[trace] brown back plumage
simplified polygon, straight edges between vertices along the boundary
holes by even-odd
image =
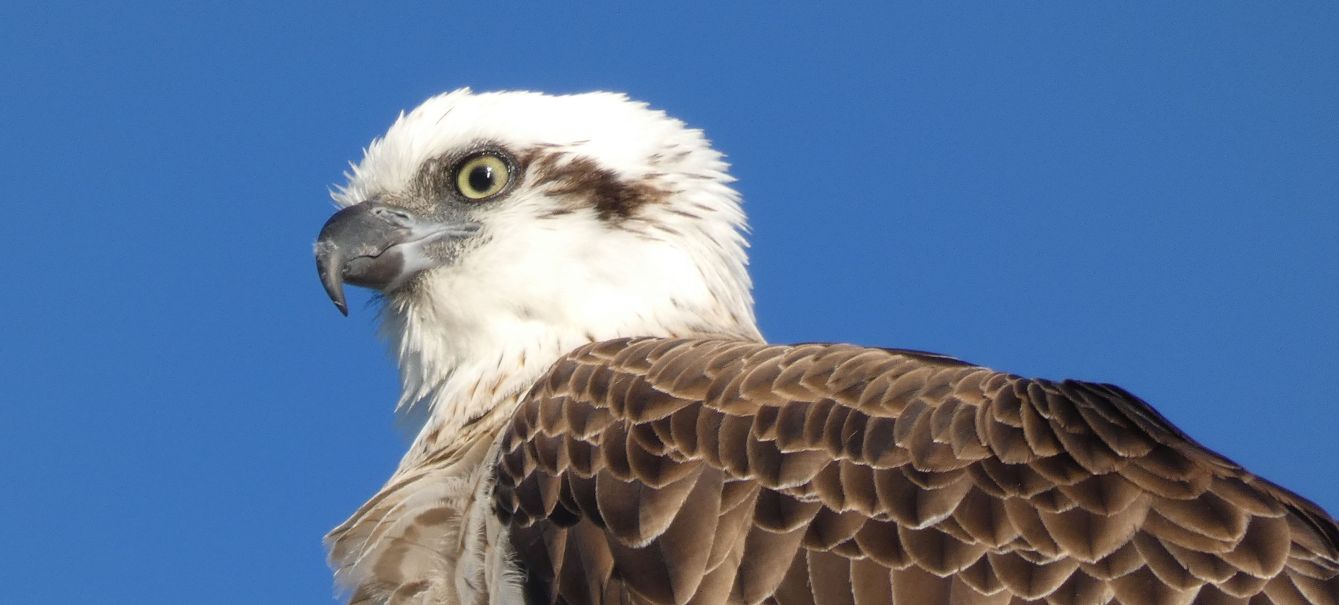
[[[532,603],[972,604],[977,603],[1339,603],[1339,525],[1319,507],[1240,468],[1191,440],[1138,398],[1109,385],[1027,379],[931,355],[836,345],[772,346],[747,342],[694,339],[627,339],[591,344],[562,358],[521,404],[502,438],[496,493],[497,512],[509,523]]]

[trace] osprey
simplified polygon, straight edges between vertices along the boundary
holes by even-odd
[[[1201,446],[1136,397],[1113,385],[1023,378],[933,354],[845,345],[766,345],[754,322],[740,205],[722,158],[697,130],[619,94],[474,93],[460,90],[432,98],[400,119],[370,146],[334,196],[342,208],[324,225],[315,248],[319,276],[337,308],[346,313],[345,283],[381,291],[383,332],[398,360],[403,392],[398,406],[426,406],[426,422],[387,484],[327,538],[332,564],[354,603],[924,604],[1015,603],[1339,603],[1339,525],[1321,508]]]

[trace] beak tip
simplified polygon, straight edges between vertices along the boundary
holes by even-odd
[[[343,286],[343,281],[341,273],[342,261],[338,258],[332,259],[323,254],[319,254],[317,260],[318,275],[329,299],[344,316],[348,316],[348,309]]]
[[[328,284],[326,289],[328,297],[342,315],[347,316],[349,315],[347,302],[343,292],[342,283]]]

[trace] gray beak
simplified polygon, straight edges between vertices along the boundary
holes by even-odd
[[[315,249],[318,274],[329,297],[342,314],[348,315],[343,283],[385,291],[398,287],[420,272],[437,264],[423,249],[429,244],[446,239],[462,237],[477,232],[479,225],[471,223],[445,223],[428,220],[405,209],[376,202],[364,202],[340,210],[327,221],[319,234]]]

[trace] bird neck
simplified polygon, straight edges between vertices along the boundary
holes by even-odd
[[[403,392],[396,409],[404,413],[422,406],[426,417],[400,467],[407,468],[446,445],[460,440],[464,434],[490,427],[495,430],[508,416],[522,395],[563,355],[589,342],[635,336],[671,337],[716,335],[761,341],[751,314],[705,313],[698,309],[680,309],[673,307],[606,318],[600,322],[556,324],[510,310],[502,305],[487,307],[488,312],[460,313],[459,307],[426,305],[422,298],[408,303],[387,305],[382,325],[398,359]],[[703,322],[704,317],[722,317],[718,325]]]

